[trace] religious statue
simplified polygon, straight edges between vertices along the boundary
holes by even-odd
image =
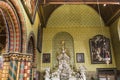
[[[61,72],[58,68],[58,70],[52,73],[51,80],[60,80],[60,74]]]
[[[46,68],[45,73],[45,77],[44,75],[45,79],[46,80],[50,80],[50,68]]]
[[[85,65],[84,67],[83,65],[79,67],[81,75],[81,77],[82,79],[80,80],[86,80],[86,70]]]

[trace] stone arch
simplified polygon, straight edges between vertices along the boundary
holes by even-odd
[[[15,0],[10,0],[10,1],[14,6],[16,12],[18,16],[19,21],[20,21],[21,35],[22,41],[21,39],[22,43],[21,41],[22,44],[21,47],[22,45],[21,52],[26,52],[26,48],[27,44],[26,46],[27,38],[26,40],[27,36],[27,31],[25,23],[25,17],[23,13],[23,11],[20,6],[19,3],[19,1]]]
[[[2,10],[0,8],[0,40],[1,38],[0,43],[0,54],[4,52],[7,52],[8,48],[6,45],[7,44],[8,46],[7,41],[9,41],[9,37],[8,39],[7,34],[9,34],[8,27],[6,24],[7,24],[4,16],[5,16]]]
[[[10,35],[6,36],[9,37],[10,37],[9,44],[10,45],[5,45],[11,47],[9,48],[9,52],[22,52],[24,49],[20,46],[25,46],[24,35],[27,35],[24,33],[26,33],[24,25],[25,24],[23,19],[23,15],[20,13],[22,13],[20,9],[20,7],[16,6],[14,6],[18,4],[19,6],[18,2],[16,2],[13,0],[10,1],[13,2],[15,4],[13,7],[12,3],[8,2],[0,1],[0,7],[4,12],[6,20],[8,24],[9,32]],[[18,13],[18,17],[17,15]],[[23,45],[22,43],[23,41]]]
[[[70,36],[72,35],[67,32],[59,32],[53,37],[52,44],[52,58],[53,56],[52,62],[54,64],[52,65],[57,64],[57,58],[56,60],[57,56],[61,53],[61,46],[62,48],[61,43],[63,41],[65,41],[65,46],[68,57],[69,55],[71,59],[70,62],[71,65],[74,65],[75,60],[74,47],[74,41],[72,36]]]
[[[36,58],[35,45],[35,36],[33,32],[31,32],[28,39],[27,44],[27,53],[30,54],[28,53],[33,54],[33,61],[34,63]]]

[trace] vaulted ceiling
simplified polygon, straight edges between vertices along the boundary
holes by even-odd
[[[107,26],[111,25],[116,19],[118,19],[119,16],[120,18],[120,1],[118,0],[45,0],[41,2],[43,6],[42,9],[43,7],[43,15],[42,15],[44,19],[44,24],[46,25],[48,19],[52,12],[58,7],[63,4],[85,4],[90,6],[97,11],[100,16],[101,16],[104,21],[104,22],[106,25]]]

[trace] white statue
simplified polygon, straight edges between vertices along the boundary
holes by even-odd
[[[69,76],[69,80],[76,80],[77,79],[76,76],[75,72],[72,71],[72,70],[68,73],[70,73]]]
[[[50,80],[50,68],[46,68],[45,71],[45,77],[44,75],[45,79],[46,80]]]
[[[81,77],[82,79],[80,80],[86,80],[86,70],[85,66],[81,65],[83,66],[80,66],[80,71]]]
[[[47,68],[45,72],[46,72],[45,76],[45,80],[86,80],[86,74],[85,76],[86,70],[84,66],[80,66],[79,70],[80,68],[79,73],[76,74],[76,72],[74,72],[72,68],[70,66],[70,57],[66,54],[65,43],[66,42],[62,41],[62,48],[61,46],[62,49],[61,54],[57,56],[58,64],[58,69],[54,71],[54,72],[50,74],[50,68]]]
[[[61,72],[58,68],[58,70],[52,73],[52,77],[60,78],[60,74]]]
[[[61,72],[58,68],[58,70],[52,73],[51,80],[60,80],[60,74]]]

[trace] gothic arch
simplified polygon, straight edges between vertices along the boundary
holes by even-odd
[[[17,5],[19,5],[18,2],[19,1],[11,0],[12,3],[11,4],[8,0],[8,2],[0,1],[0,7],[1,9],[5,15],[6,23],[7,21],[9,31],[9,35],[7,35],[7,38],[10,37],[9,39],[9,43],[5,46],[9,46],[8,51],[11,52],[21,52],[25,51],[25,50],[24,46],[25,48],[25,44],[26,40],[25,42],[26,38],[25,40],[26,36],[25,25],[24,21],[25,22],[23,18],[22,10],[19,9],[21,8]],[[12,4],[13,2],[14,6]]]
[[[35,37],[33,32],[31,32],[28,39],[27,44],[27,53],[29,54],[33,54],[33,62],[35,62],[36,57],[34,56],[36,56],[35,52],[36,54],[35,49]]]
[[[3,52],[7,51],[8,47],[6,47],[6,44],[9,42],[6,42],[10,40],[8,40],[9,38],[7,36],[7,34],[9,34],[8,28],[6,24],[7,24],[4,16],[5,16],[2,10],[0,8],[0,40],[1,38],[0,43],[0,54]]]
[[[21,35],[22,41],[21,39],[22,43],[22,47],[21,52],[26,52],[26,48],[27,44],[26,46],[27,38],[26,40],[27,36],[27,31],[25,23],[26,22],[24,16],[23,11],[20,6],[19,3],[19,1],[15,0],[10,0],[10,1],[14,6],[16,12],[19,17],[18,16],[20,23],[21,31]]]

